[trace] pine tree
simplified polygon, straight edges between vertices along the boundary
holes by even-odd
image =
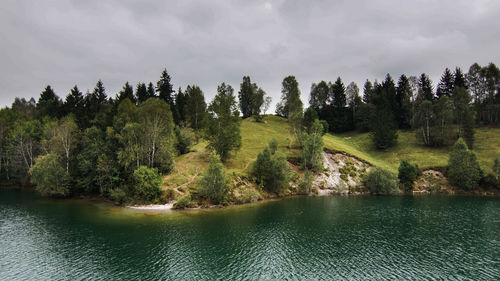
[[[166,69],[165,68],[162,72],[160,79],[157,83],[156,90],[157,93],[158,91],[159,98],[165,101],[166,103],[170,105],[171,109],[175,108],[174,107],[174,101],[173,92],[174,94],[173,86],[171,82],[171,78]]]
[[[454,74],[454,78],[453,87],[461,87],[467,89],[468,89],[468,85],[467,84],[466,79],[462,71],[459,67],[456,67]]]
[[[334,109],[339,110],[343,109],[346,105],[347,104],[347,100],[345,91],[345,87],[340,77],[339,76],[333,85],[332,83],[331,90],[331,94],[332,104],[334,108]]]
[[[62,103],[58,96],[54,92],[50,85],[48,85],[41,94],[39,99],[37,103],[37,110],[41,116],[58,117],[62,116],[61,115],[61,107]]]
[[[448,167],[448,177],[451,184],[462,189],[469,190],[475,189],[478,185],[479,181],[481,177],[481,170],[476,156],[474,152],[469,150],[466,143],[460,138],[455,144],[452,151],[449,156]]]
[[[412,92],[410,84],[408,78],[404,74],[399,77],[398,84],[396,91],[396,100],[398,107],[398,113],[397,117],[399,126],[399,128],[403,128],[408,129],[411,127],[411,121],[413,117],[412,114],[412,107],[411,100]]]
[[[437,87],[436,94],[438,99],[444,96],[451,97],[454,89],[454,81],[455,79],[451,72],[447,67],[441,77],[441,80]]]
[[[152,82],[149,82],[149,83],[147,88],[148,98],[152,98],[156,97],[156,94],[154,86]]]
[[[373,103],[373,97],[372,99],[373,93],[373,84],[367,79],[364,85],[363,92],[363,102],[366,103]]]
[[[99,81],[97,82],[93,92],[93,97],[97,105],[101,105],[105,103],[107,101],[107,97],[103,83],[101,80],[97,80]]]
[[[419,94],[421,101],[425,100],[432,101],[434,100],[434,96],[432,87],[432,83],[431,81],[425,73],[422,73],[419,79]]]
[[[120,92],[119,93],[117,99],[118,104],[122,102],[123,100],[128,98],[132,103],[136,104],[136,99],[134,95],[132,86],[130,85],[128,81],[127,81]]]
[[[185,122],[186,120],[186,115],[185,111],[186,103],[186,95],[183,93],[181,88],[179,86],[179,88],[176,95],[175,102],[175,107],[177,110],[177,123],[179,123],[180,124]]]
[[[136,91],[137,103],[140,104],[144,102],[148,99],[148,95],[147,89],[145,83],[139,82],[136,87]]]

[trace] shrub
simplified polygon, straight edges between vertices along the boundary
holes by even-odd
[[[323,157],[322,159],[323,143],[322,135],[323,129],[321,123],[316,119],[313,123],[308,133],[304,133],[302,137],[302,151],[301,155],[302,159],[302,166],[305,168],[309,168],[313,170],[318,171],[323,169]]]
[[[242,204],[246,203],[250,203],[255,202],[263,198],[261,196],[255,189],[251,188],[244,188],[240,196],[236,198],[236,202]]]
[[[275,152],[276,152],[278,148],[278,144],[277,140],[273,138],[269,144],[269,147],[271,154],[275,154]]]
[[[299,185],[301,191],[306,193],[309,194],[312,190],[313,177],[310,171],[308,170],[306,170],[303,178]]]
[[[466,143],[461,137],[455,144],[452,151],[450,153],[448,165],[448,177],[451,184],[459,188],[466,190],[470,190],[475,189],[478,185],[482,173],[476,156],[474,152],[469,150]]]
[[[289,188],[290,170],[286,158],[282,153],[276,152],[273,156],[270,152],[269,148],[265,148],[262,152],[258,154],[257,160],[252,164],[251,173],[256,179],[256,182],[266,190],[270,192],[278,193],[284,189]]]
[[[133,188],[133,193],[138,200],[145,201],[152,201],[156,200],[161,193],[161,184],[162,180],[161,176],[156,168],[149,168],[145,166],[140,166],[133,174],[134,183]]]
[[[386,170],[378,168],[370,170],[365,179],[365,184],[369,191],[374,194],[395,194],[399,193],[398,184],[398,180],[396,176],[392,173]]]
[[[413,189],[413,182],[417,179],[418,171],[418,167],[416,164],[412,164],[405,160],[404,160],[400,162],[398,177],[400,181],[404,186],[405,190],[409,191]]]
[[[195,139],[195,135],[192,129],[190,128],[182,128],[176,127],[175,129],[176,143],[176,147],[180,155],[181,154],[185,154],[189,152],[191,146]]]
[[[116,189],[111,189],[109,193],[110,198],[118,204],[121,205],[125,204],[125,201],[126,203],[128,197],[126,192],[121,188],[114,188]]]
[[[68,183],[70,178],[65,169],[61,163],[59,157],[55,154],[51,153],[46,155],[38,157],[34,166],[30,170],[31,182],[36,185],[36,190],[40,192],[43,196],[60,197],[65,197],[69,195],[70,191]]]
[[[214,151],[210,155],[209,164],[208,168],[203,176],[200,181],[198,191],[201,198],[207,199],[216,204],[220,204],[225,200],[228,190],[228,182],[226,178],[220,158]]]
[[[494,173],[497,180],[499,179],[500,175],[500,158],[498,157],[497,157],[494,162],[493,169],[493,173]]]
[[[182,196],[181,196],[173,206],[174,209],[180,209],[191,208],[195,206],[195,205],[192,201],[191,195],[190,194],[186,194]]]

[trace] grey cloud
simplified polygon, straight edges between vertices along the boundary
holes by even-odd
[[[436,83],[444,68],[459,66],[465,70],[474,62],[485,64],[491,61],[498,63],[498,49],[500,38],[500,23],[495,19],[500,10],[500,3],[496,1],[394,1],[304,1],[294,0],[244,1],[131,1],[18,1],[6,0],[0,6],[0,106],[9,105],[16,96],[37,98],[46,84],[52,85],[60,97],[64,97],[75,83],[83,90],[92,89],[98,79],[103,79],[109,95],[117,94],[125,82],[156,81],[164,67],[170,72],[175,87],[196,83],[202,87],[208,100],[212,98],[220,81],[230,83],[237,91],[242,75],[249,75],[277,101],[280,95],[281,81],[287,75],[295,75],[300,83],[303,101],[307,102],[311,83],[321,80],[333,80],[340,75],[345,83],[355,81],[361,86],[365,79],[381,79],[389,72],[395,79],[401,74],[416,75],[426,71]]]

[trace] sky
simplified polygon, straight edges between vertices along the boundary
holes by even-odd
[[[310,1],[288,0],[248,1],[244,0],[222,1],[189,0],[173,1],[92,0],[38,1],[1,0],[0,9],[0,106],[10,105],[15,97],[38,98],[45,86],[50,84],[62,99],[75,84],[82,92],[91,91],[100,78],[103,82],[109,96],[115,96],[127,80],[131,83],[157,81],[163,69],[167,69],[175,88],[196,84],[203,89],[207,102],[215,95],[218,83],[225,82],[233,86],[236,96],[243,76],[248,75],[273,98],[272,113],[281,93],[281,82],[287,75],[294,75],[299,83],[303,102],[307,104],[312,82],[334,81],[340,76],[346,85],[354,80],[361,90],[365,79],[382,80],[388,72],[396,79],[402,74],[415,75],[426,72],[436,84],[445,68],[461,67],[465,72],[474,61],[484,65],[490,62],[500,64],[500,1],[475,0],[363,1]]]

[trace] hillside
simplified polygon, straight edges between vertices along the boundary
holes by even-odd
[[[336,135],[328,134],[324,136],[325,148],[332,150],[345,152],[372,164],[396,172],[399,165],[400,160],[405,159],[416,163],[422,168],[441,166],[446,166],[451,147],[437,148],[429,148],[419,144],[413,131],[401,131],[399,136],[397,145],[385,151],[376,150],[372,144],[369,133],[350,132]],[[287,120],[276,116],[265,116],[265,123],[257,123],[251,118],[244,119],[241,124],[242,148],[230,159],[224,165],[228,173],[239,174],[246,170],[250,164],[256,159],[258,153],[264,149],[274,137],[278,142],[280,151],[289,156],[299,156],[300,151],[287,148],[287,139],[293,139],[289,134]],[[180,188],[181,193],[189,184],[194,183],[204,170],[208,162],[207,157],[206,142],[200,142],[192,148],[192,152],[175,158],[175,167],[173,172],[165,177],[164,188]],[[482,168],[489,172],[493,164],[494,158],[500,154],[500,129],[482,128],[476,130],[476,141],[474,150],[478,156]]]

